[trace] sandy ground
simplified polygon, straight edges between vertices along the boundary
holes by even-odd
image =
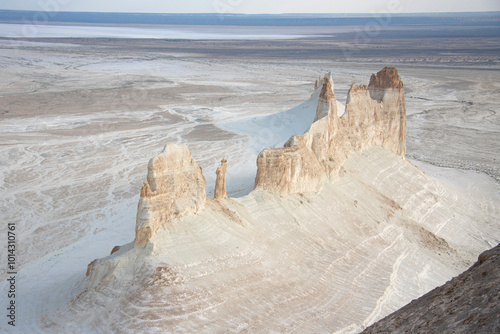
[[[223,156],[228,159],[228,191],[230,196],[239,197],[251,191],[255,160],[244,148],[250,141],[249,134],[230,131],[227,125],[246,117],[276,113],[297,106],[308,99],[318,75],[333,71],[337,98],[344,103],[350,83],[367,84],[370,75],[387,65],[396,65],[405,84],[408,115],[408,157],[431,175],[440,176],[458,187],[462,184],[491,192],[491,184],[499,183],[500,133],[500,76],[493,55],[433,56],[422,62],[411,55],[402,59],[358,56],[343,62],[322,52],[314,60],[307,40],[298,46],[309,55],[302,58],[299,53],[278,60],[275,55],[284,55],[291,41],[279,42],[272,57],[263,56],[256,41],[249,58],[240,58],[238,54],[219,51],[207,55],[206,42],[200,42],[193,48],[159,45],[149,40],[150,47],[142,49],[112,41],[107,44],[104,40],[22,41],[0,39],[0,209],[2,221],[17,223],[19,290],[40,285],[40,289],[51,289],[54,281],[22,274],[23,270],[33,273],[37,267],[46,270],[71,258],[71,264],[64,273],[53,273],[49,275],[81,276],[89,262],[107,253],[114,246],[133,240],[138,194],[146,173],[147,161],[159,152],[166,142],[187,143],[207,179],[207,192],[212,196],[216,169]],[[472,183],[463,180],[481,173],[482,182]],[[85,254],[73,253],[82,243],[90,246]],[[6,258],[1,261],[1,279],[5,278]],[[273,136],[265,130],[253,136]],[[235,41],[230,50],[241,48]],[[26,296],[23,300],[26,307],[30,299]]]

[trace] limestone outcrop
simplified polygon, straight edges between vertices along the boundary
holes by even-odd
[[[216,199],[220,199],[227,198],[226,183],[227,161],[225,158],[221,160],[221,166],[217,168],[216,173],[216,181],[215,185],[214,198]]]
[[[293,331],[298,333],[359,332],[368,326],[463,271],[485,247],[499,239],[500,230],[495,222],[498,215],[498,197],[483,196],[470,182],[463,186],[468,192],[439,183],[387,149],[376,146],[359,153],[353,153],[344,164],[345,174],[339,182],[325,185],[322,193],[285,196],[265,191],[256,191],[236,200],[207,200],[203,212],[177,219],[157,231],[150,243],[144,248],[126,244],[118,252],[90,264],[82,291],[61,314],[55,314],[47,323],[51,332],[78,332],[83,323],[91,332],[137,332],[137,328],[153,332],[222,333],[244,331],[250,333]],[[439,292],[438,298],[419,302],[401,317],[393,317],[390,325],[412,324],[407,333],[447,332],[445,328],[455,328],[456,320],[469,326],[497,320],[499,262],[482,255],[477,273]],[[442,300],[452,301],[458,296],[457,304],[450,309]],[[486,327],[485,333],[496,333],[498,327]],[[402,330],[377,330],[371,332],[406,332]],[[433,320],[420,332],[418,325]],[[450,310],[453,321],[445,320]]]
[[[371,76],[368,88],[371,98],[376,100],[382,103],[384,112],[380,120],[386,123],[378,125],[382,130],[386,130],[391,135],[386,137],[382,145],[387,148],[404,157],[406,153],[406,105],[404,95],[404,85],[395,68],[389,67],[385,67],[383,70]],[[399,139],[397,136],[399,133]]]
[[[403,85],[395,69],[387,68],[372,77],[368,86],[351,85],[346,108],[336,101],[331,76],[326,76],[305,108],[297,109],[307,112],[309,128],[304,134],[292,136],[282,148],[263,150],[258,159],[257,190],[236,200],[206,200],[206,181],[186,146],[169,145],[149,163],[147,181],[142,188],[138,211],[135,242],[114,248],[111,256],[91,262],[87,268],[87,278],[82,285],[83,289],[60,314],[46,320],[48,329],[58,332],[78,332],[83,325],[91,331],[132,332],[144,328],[151,332],[288,332],[358,332],[460,272],[489,244],[497,243],[500,235],[496,219],[499,215],[498,197],[493,195],[495,187],[476,190],[476,178],[467,181],[462,188],[439,183],[403,159],[406,135]],[[460,305],[452,305],[453,321],[466,324],[467,333],[485,321],[492,321],[486,332],[498,332],[496,288],[498,284],[498,258],[487,253],[481,257],[475,275],[456,280],[434,298],[414,304],[418,317],[412,319],[409,312],[394,318],[388,326],[374,328],[373,333],[406,322],[411,325],[409,332],[417,332],[428,314],[432,320],[425,330],[440,328],[441,315],[448,312],[441,299],[454,301],[458,290]],[[215,198],[224,198],[227,163],[224,159],[217,171]],[[322,192],[287,196],[280,195],[322,190]],[[476,312],[475,305],[484,305],[487,312]],[[343,176],[334,184],[323,183],[338,176]],[[475,289],[464,289],[470,282]]]
[[[187,146],[183,145],[167,144],[161,154],[149,161],[147,180],[142,187],[137,212],[135,246],[145,246],[160,226],[164,225],[174,218],[178,218],[187,215],[197,213],[203,209],[206,199],[206,182],[201,169],[193,158]]]
[[[338,176],[344,162],[352,151],[361,151],[372,146],[382,146],[403,157],[406,151],[406,108],[403,84],[395,68],[387,67],[371,77],[369,86],[358,86],[353,84],[348,92],[346,110],[342,117],[338,116],[337,103],[334,92],[331,73],[324,77],[319,97],[315,121],[303,135],[293,135],[282,148],[265,149],[259,155],[257,161],[256,189],[262,189],[283,194],[320,191],[325,180],[333,180]]]
[[[405,155],[406,139],[406,111],[403,84],[395,68],[387,67],[372,76],[368,86],[352,85],[348,93],[345,111],[339,113],[331,72],[325,76],[313,95],[318,98],[315,120],[304,134],[292,136],[282,148],[265,149],[258,155],[255,187],[284,195],[288,194],[320,191],[325,181],[337,178],[345,161],[351,152],[361,151],[372,146],[382,146],[401,156]],[[206,199],[206,183],[200,167],[197,165],[187,147],[168,144],[160,155],[149,161],[147,182],[143,185],[137,213],[135,246],[144,246],[155,233],[158,228],[174,218],[196,213],[203,209]],[[215,199],[227,198],[226,183],[227,160],[223,159],[216,173]]]

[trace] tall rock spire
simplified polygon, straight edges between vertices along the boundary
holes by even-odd
[[[226,183],[226,182],[227,160],[225,158],[221,160],[221,166],[217,168],[216,173],[216,181],[215,185],[214,198],[216,199],[220,199],[227,198]]]
[[[336,102],[333,85],[333,81],[332,77],[331,72],[324,77],[323,82],[322,88],[319,96],[319,100],[316,112],[315,121],[327,116],[331,113],[336,115],[337,113]]]

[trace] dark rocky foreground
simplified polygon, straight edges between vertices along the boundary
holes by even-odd
[[[479,257],[477,262],[469,269],[442,286],[435,289],[366,329],[363,333],[367,334],[374,333],[500,333],[500,244],[494,248],[483,253]]]

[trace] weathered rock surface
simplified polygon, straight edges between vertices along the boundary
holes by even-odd
[[[147,182],[143,184],[139,201],[136,222],[136,231],[135,246],[144,246],[160,226],[164,225],[172,219],[196,213],[203,209],[206,199],[206,182],[201,169],[195,161],[186,145],[167,144],[161,154],[149,161],[148,168]]]
[[[314,122],[304,134],[292,136],[282,148],[264,150],[259,156],[255,191],[244,197],[225,201],[207,200],[205,178],[186,146],[167,145],[164,152],[149,162],[147,183],[142,187],[138,210],[135,242],[123,246],[111,255],[89,264],[83,290],[58,317],[57,322],[66,330],[78,331],[82,324],[73,322],[75,312],[83,313],[90,331],[223,333],[228,332],[260,332],[349,333],[358,332],[467,268],[473,259],[490,244],[497,244],[500,236],[496,219],[499,215],[498,198],[474,192],[474,187],[466,185],[467,193],[439,183],[403,159],[406,135],[403,85],[395,69],[387,68],[371,78],[369,86],[351,85],[345,113],[338,111],[331,76],[327,75],[314,94],[318,101]],[[224,159],[217,172],[216,198],[224,197],[226,165]],[[47,318],[47,327],[62,331]]]
[[[348,93],[346,108],[346,113],[339,117],[331,74],[326,75],[320,92],[315,121],[305,134],[292,136],[283,148],[266,149],[260,153],[257,162],[256,188],[284,194],[319,191],[326,179],[335,180],[338,176],[344,162],[351,152],[358,152],[372,146],[382,146],[404,157],[406,150],[406,108],[403,84],[395,68],[387,67],[371,77],[369,87],[352,85]]]
[[[388,333],[462,333],[466,334],[479,333],[500,333],[500,244],[494,248],[483,253],[479,257],[477,262],[468,270],[444,284],[376,323],[366,329],[363,334]]]
[[[227,161],[225,158],[221,160],[221,166],[217,168],[216,173],[216,181],[214,194],[214,198],[216,199],[220,199],[227,198],[226,183]]]
[[[131,244],[124,245],[117,253],[92,263],[83,284],[84,291],[65,308],[46,321],[49,332],[80,332],[82,327],[88,332],[151,333],[221,333],[236,332],[259,333],[356,333],[465,270],[487,246],[500,238],[496,217],[500,214],[498,202],[478,192],[464,193],[433,180],[414,166],[389,150],[376,146],[350,156],[345,162],[343,175],[334,183],[326,182],[321,192],[284,196],[266,191],[255,191],[244,197],[219,202],[208,198],[202,212],[170,221],[167,228],[160,228],[146,247],[135,247]],[[478,190],[471,184],[465,187],[472,191]]]

